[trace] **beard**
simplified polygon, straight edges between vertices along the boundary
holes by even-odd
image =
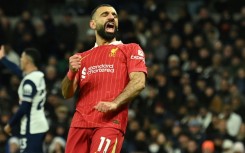
[[[103,25],[99,26],[99,28],[97,30],[98,35],[107,41],[110,41],[116,37],[117,33],[117,27],[115,27],[115,31],[112,33],[106,32],[105,27],[106,26],[101,26]]]

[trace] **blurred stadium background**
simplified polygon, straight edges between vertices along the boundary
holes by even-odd
[[[50,125],[50,129],[45,139],[44,145],[45,153],[63,153],[70,120],[74,111],[75,98],[67,100],[63,99],[60,92],[60,83],[68,68],[68,57],[76,52],[81,52],[93,47],[95,39],[88,25],[91,10],[99,4],[106,3],[113,5],[118,11],[119,17],[119,31],[118,38],[125,43],[133,42],[140,43],[146,54],[146,62],[148,69],[148,79],[146,88],[134,101],[130,106],[128,126],[122,153],[202,153],[204,149],[210,149],[212,153],[244,153],[245,137],[245,0],[239,0],[0,0],[0,44],[6,44],[7,58],[19,66],[19,55],[25,47],[35,47],[42,52],[42,70],[46,75],[46,79],[48,95],[45,106]],[[3,127],[18,107],[17,88],[21,80],[0,62],[0,153],[13,152],[18,146],[18,126],[13,131],[13,136],[9,137],[3,133]]]

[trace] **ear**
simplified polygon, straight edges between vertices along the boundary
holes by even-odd
[[[90,28],[94,30],[96,29],[96,24],[94,20],[90,20]]]

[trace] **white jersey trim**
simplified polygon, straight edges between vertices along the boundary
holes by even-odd
[[[109,45],[114,45],[123,44],[123,42],[121,41],[114,41],[108,44]],[[99,47],[98,46],[98,44],[96,42],[94,46],[93,48]]]

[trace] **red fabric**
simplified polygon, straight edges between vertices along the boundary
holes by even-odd
[[[147,69],[145,65],[144,54],[141,48],[137,44],[131,43],[133,44],[106,45],[96,47],[88,51],[78,54],[84,58],[81,62],[82,67],[78,71],[78,75],[76,76],[79,81],[79,88],[80,88],[78,101],[76,107],[76,111],[72,120],[71,127],[82,127],[86,128],[103,127],[110,127],[117,128],[124,132],[125,132],[127,124],[128,114],[128,106],[124,106],[119,110],[115,112],[111,113],[103,113],[99,112],[93,108],[99,101],[113,101],[125,88],[129,81],[129,73],[139,71],[147,73]]]
[[[124,137],[123,133],[119,130],[114,128],[81,128],[70,128],[66,146],[66,153],[104,153],[106,152],[111,153],[112,151],[116,151],[112,153],[120,153],[121,148],[123,143]]]
[[[70,70],[67,72],[67,76],[69,80],[74,80],[74,79],[76,75],[76,73],[75,73]]]

